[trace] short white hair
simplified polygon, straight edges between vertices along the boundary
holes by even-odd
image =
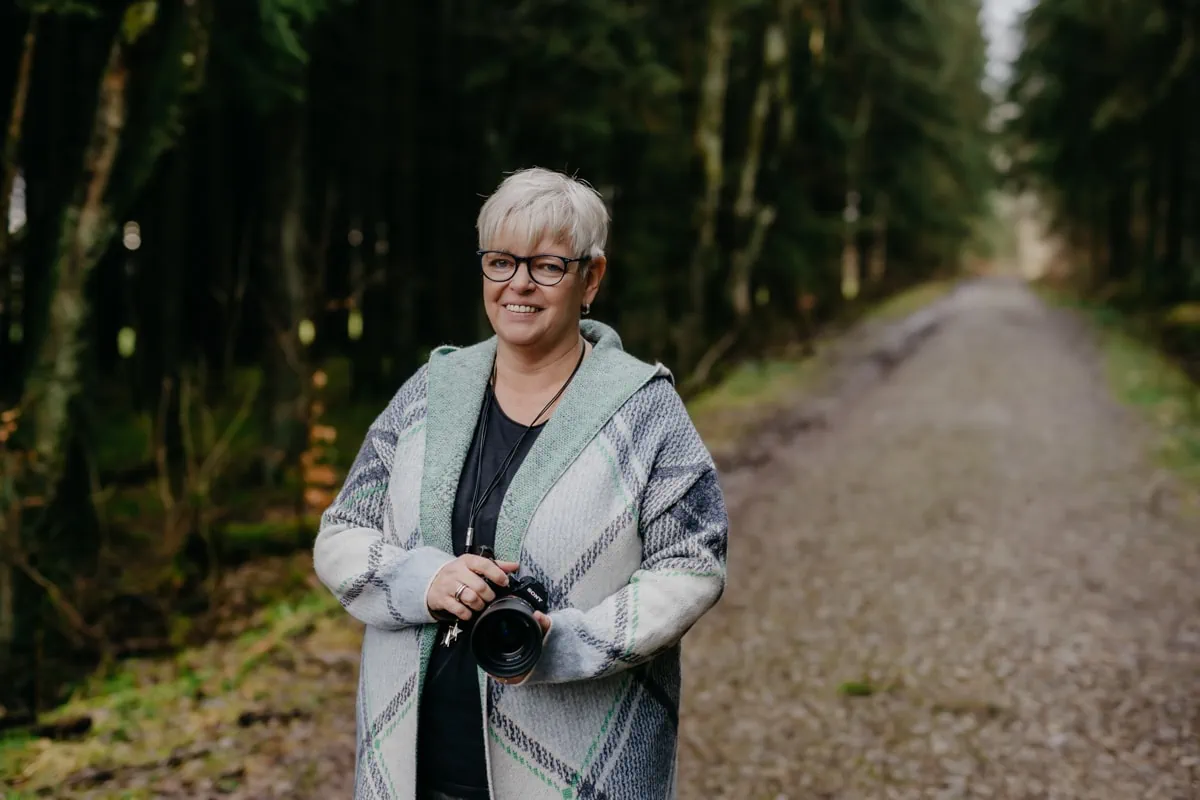
[[[610,218],[608,210],[600,194],[586,181],[556,171],[535,167],[511,173],[484,203],[476,220],[480,249],[490,248],[502,235],[512,236],[522,242],[527,250],[536,247],[542,239],[549,237],[568,246],[576,257],[598,258],[604,255]]]

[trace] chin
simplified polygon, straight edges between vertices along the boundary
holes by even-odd
[[[544,340],[547,333],[544,329],[510,325],[502,325],[497,328],[497,335],[509,345],[519,347],[525,347],[535,345]]]

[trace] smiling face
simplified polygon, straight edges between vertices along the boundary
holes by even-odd
[[[568,271],[556,285],[546,286],[533,281],[530,276],[528,263],[521,263],[512,277],[504,282],[482,278],[485,310],[497,336],[505,345],[534,354],[551,353],[577,339],[581,305],[592,303],[605,270],[605,258],[601,256],[588,261],[586,272],[581,271],[581,263],[576,261],[569,264]],[[518,256],[547,255],[578,258],[567,244],[544,235],[535,248],[528,248],[522,238],[503,233],[487,245],[486,249],[504,251]]]

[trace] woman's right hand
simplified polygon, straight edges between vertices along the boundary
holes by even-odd
[[[485,582],[484,576],[498,586],[507,586],[508,574],[518,570],[520,565],[514,562],[494,561],[480,556],[465,554],[442,566],[429,586],[426,599],[427,605],[432,612],[444,611],[464,621],[468,621],[474,612],[481,611],[495,599],[495,594]]]

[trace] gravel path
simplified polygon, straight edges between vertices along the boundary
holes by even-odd
[[[936,309],[941,323],[912,355],[851,406],[840,405],[831,423],[778,446],[771,461],[724,474],[733,519],[729,589],[722,601],[685,640],[685,686],[680,759],[681,798],[1122,798],[1200,798],[1200,525],[1161,503],[1163,478],[1147,458],[1147,430],[1111,399],[1086,332],[1067,314],[1048,308],[1023,286],[980,281],[963,287]]]

